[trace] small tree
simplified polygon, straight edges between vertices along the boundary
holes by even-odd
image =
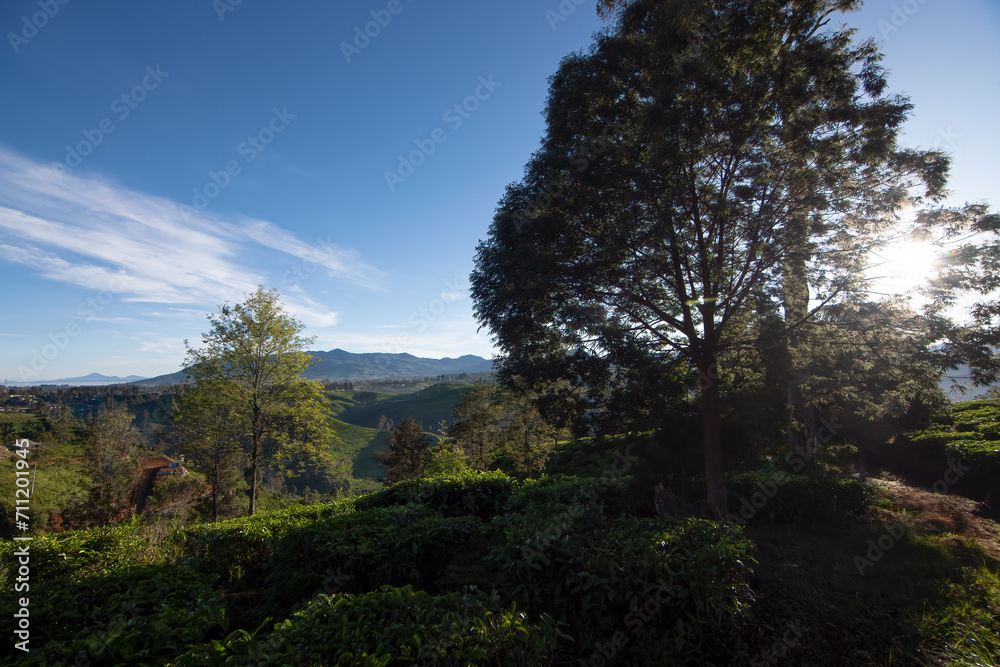
[[[220,517],[220,498],[226,495],[238,478],[236,471],[245,460],[241,441],[242,429],[231,405],[214,401],[213,396],[205,392],[188,392],[178,400],[180,408],[173,416],[174,430],[178,446],[206,471],[211,489],[213,520],[218,521]]]
[[[465,449],[472,465],[481,471],[498,464],[501,468],[527,474],[540,470],[557,446],[558,437],[566,430],[560,430],[547,421],[538,408],[537,402],[546,396],[535,387],[527,387],[521,379],[515,378],[511,380],[512,389],[496,383],[477,382],[473,389],[460,399],[454,411],[456,419],[448,433]]]
[[[502,458],[507,467],[511,468],[517,473],[530,475],[543,469],[547,461],[557,449],[559,431],[544,420],[535,403],[535,397],[527,389],[508,393],[506,403],[506,413],[502,430],[503,448]]]
[[[254,516],[260,469],[283,450],[297,457],[322,455],[318,446],[334,437],[329,426],[329,412],[323,403],[321,383],[305,380],[301,374],[315,361],[303,348],[315,339],[301,336],[304,325],[284,311],[276,290],[266,290],[260,285],[256,292],[236,306],[223,305],[217,315],[209,315],[211,330],[202,336],[204,348],[194,349],[185,341],[188,351],[185,370],[195,381],[194,392],[201,394],[221,409],[225,406],[233,423],[238,424],[241,432],[240,440],[250,461],[250,496],[248,514]]]
[[[500,440],[500,421],[504,411],[500,386],[480,380],[474,384],[472,390],[462,395],[454,409],[455,420],[448,432],[449,436],[456,439],[465,449],[473,467],[484,471],[492,461]]]
[[[139,441],[133,426],[133,416],[122,406],[112,401],[100,408],[97,415],[87,426],[84,438],[87,455],[94,458],[92,472],[94,483],[92,490],[92,508],[95,519],[103,526],[112,523],[126,505],[134,492],[138,469]]]
[[[387,487],[400,481],[418,477],[423,473],[431,458],[430,439],[422,431],[422,424],[409,417],[396,430],[392,431],[386,439],[387,451],[375,451],[372,458],[387,469],[383,482]]]

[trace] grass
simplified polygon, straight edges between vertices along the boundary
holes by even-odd
[[[1000,658],[1000,563],[989,558],[977,541],[958,534],[925,532],[915,527],[905,514],[889,511],[895,504],[883,494],[874,504],[876,513],[867,521],[848,529],[765,526],[746,528],[747,534],[757,546],[758,570],[754,589],[758,596],[754,623],[765,629],[762,637],[769,635],[767,628],[797,627],[796,645],[784,647],[786,664],[843,665],[997,665]],[[889,517],[902,518],[903,528],[890,530],[891,525],[880,520]],[[764,641],[760,650],[766,652],[775,642]]]
[[[334,431],[341,442],[336,445],[333,454],[336,460],[329,470],[330,474],[337,477],[371,478],[375,479],[384,475],[384,469],[372,459],[371,452],[381,447],[384,443],[386,433],[375,428],[368,428],[347,423],[338,419],[333,419]]]

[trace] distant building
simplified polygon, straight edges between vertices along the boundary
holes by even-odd
[[[185,476],[190,473],[183,467],[182,461],[176,461],[165,455],[158,455],[145,459],[141,464],[144,474],[154,481],[173,475]]]
[[[42,443],[28,440],[28,447],[29,451],[43,448],[46,446]],[[6,446],[6,448],[12,451],[17,451],[20,449],[15,442],[11,444]]]
[[[140,464],[140,469],[131,506],[137,507],[141,510],[145,505],[147,500],[155,485],[162,480],[175,476],[183,477],[189,474],[180,461],[176,461],[165,455],[159,455],[146,458]]]

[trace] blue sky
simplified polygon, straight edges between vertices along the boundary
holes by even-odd
[[[6,286],[0,336],[0,375],[19,382],[90,373],[155,375],[179,370],[186,338],[197,343],[208,313],[222,303],[239,301],[259,283],[276,288],[321,349],[404,352],[435,357],[493,353],[487,334],[477,330],[467,289],[476,243],[485,235],[498,199],[538,146],[548,79],[564,55],[586,47],[600,25],[592,1],[522,0],[484,4],[442,0],[378,0],[367,2],[192,0],[151,1],[9,0],[0,4],[0,83],[0,278]],[[953,155],[952,201],[1000,201],[995,162],[1000,142],[993,123],[1000,104],[1000,7],[987,0],[872,1],[845,21],[884,42],[891,90],[911,95],[916,107],[904,141],[910,146],[943,147]]]

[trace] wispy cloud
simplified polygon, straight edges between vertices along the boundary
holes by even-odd
[[[238,228],[257,243],[299,258],[305,264],[299,269],[305,273],[311,262],[326,268],[330,276],[348,279],[362,285],[373,288],[378,287],[377,280],[381,277],[381,273],[361,261],[356,252],[339,246],[330,239],[318,239],[314,245],[307,244],[289,232],[269,222],[253,219],[243,219]]]
[[[323,266],[331,276],[379,290],[382,274],[360,260],[356,253],[328,242],[320,246],[308,245],[290,232],[267,221],[246,219],[230,222],[163,198],[142,194],[98,178],[71,174],[54,167],[37,164],[0,147],[0,256],[28,268],[45,278],[95,290],[114,290],[123,301],[199,306],[237,300],[260,284],[270,284],[266,271],[246,264],[243,258],[255,244]],[[299,292],[288,301],[289,310],[306,320],[326,327],[336,322],[336,315]]]

